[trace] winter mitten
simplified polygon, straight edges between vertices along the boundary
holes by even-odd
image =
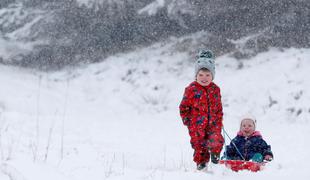
[[[255,153],[254,156],[249,160],[251,161],[258,162],[262,162],[263,160],[263,156],[259,153]]]

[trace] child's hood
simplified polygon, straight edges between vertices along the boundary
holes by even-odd
[[[249,137],[255,137],[253,136],[258,137],[262,137],[261,133],[258,131],[254,131],[252,135]],[[242,131],[240,131],[236,134],[239,136],[244,136]]]

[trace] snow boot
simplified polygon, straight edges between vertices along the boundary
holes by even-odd
[[[251,161],[258,162],[262,162],[263,160],[263,156],[259,153],[255,153],[251,159],[249,160]]]
[[[215,154],[211,153],[211,162],[215,164],[218,164],[219,162],[220,157],[219,154]]]
[[[202,170],[206,168],[206,163],[202,163],[197,165],[197,170],[201,171]]]

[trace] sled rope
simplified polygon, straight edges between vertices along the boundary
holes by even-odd
[[[224,126],[222,127],[224,134],[225,151],[224,156],[227,160],[226,150],[227,150],[226,146],[225,135],[226,134],[229,139],[236,149],[238,153],[244,161],[245,159],[237,147],[228,134],[224,128]],[[208,124],[207,124],[209,128],[209,121],[211,118],[210,111],[209,96],[208,90],[205,88],[203,88],[206,92],[208,108]]]
[[[226,155],[227,149],[226,138],[225,137],[224,130],[224,126],[222,129],[224,141],[225,148],[224,153],[224,157],[221,158],[224,159],[222,158],[227,159],[227,153]]]
[[[236,149],[238,153],[244,161],[245,159],[237,147],[228,134],[225,129],[223,125],[222,131],[223,129],[224,135],[225,150],[224,157],[227,159],[226,155],[227,157],[226,152],[227,148],[226,147],[225,135],[229,138],[231,142]]]

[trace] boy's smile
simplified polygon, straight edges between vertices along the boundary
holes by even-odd
[[[208,86],[212,81],[212,75],[210,71],[206,70],[200,70],[197,74],[196,76],[196,80],[200,85],[204,86]]]

